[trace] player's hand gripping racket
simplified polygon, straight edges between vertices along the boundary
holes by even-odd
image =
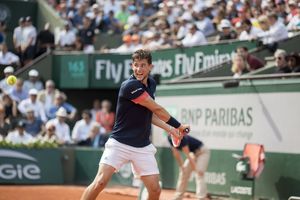
[[[171,134],[171,138],[173,146],[176,147],[180,146],[181,141],[182,140],[178,138],[172,135]],[[190,131],[190,129],[189,128],[185,128],[183,132],[181,133],[180,133],[178,129],[179,134],[184,134],[183,135],[183,136],[187,135]]]

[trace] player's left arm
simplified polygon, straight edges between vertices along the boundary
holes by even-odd
[[[161,128],[167,132],[167,133],[176,136],[174,137],[179,137],[179,132],[174,128],[167,124],[161,120],[154,114],[152,116],[152,124],[153,124]]]

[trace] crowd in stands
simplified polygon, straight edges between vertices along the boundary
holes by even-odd
[[[163,0],[165,1],[149,0],[123,1],[119,0],[62,0],[58,1],[52,0],[47,0],[62,18],[66,21],[66,26],[78,36],[80,36],[83,46],[83,50],[87,48],[87,52],[94,51],[92,42],[95,34],[101,32],[123,34],[123,45],[115,49],[101,49],[105,52],[131,52],[142,46],[151,50],[181,46],[189,47],[205,44],[209,41],[215,41],[235,39],[244,40],[253,40],[260,39],[263,44],[270,44],[288,38],[288,31],[299,30],[300,24],[300,4],[294,0],[262,0],[252,1],[228,0],[230,1],[220,0],[203,1],[201,0]],[[72,35],[72,40],[74,45],[76,38]],[[66,35],[66,30],[63,30],[62,35]]]
[[[248,0],[244,1],[238,0],[211,0],[207,1],[197,0],[181,0],[177,1],[171,0],[137,0],[133,1],[117,0],[46,0],[64,21],[64,26],[59,33],[52,33],[48,22],[42,30],[37,30],[29,16],[19,18],[19,26],[14,29],[13,37],[14,49],[8,50],[6,45],[2,42],[0,56],[0,65],[12,65],[18,67],[25,65],[38,56],[51,49],[83,51],[88,54],[96,51],[118,53],[129,53],[141,48],[146,48],[152,50],[175,47],[187,47],[203,45],[209,42],[232,40],[255,40],[260,41],[262,45],[267,45],[274,53],[277,47],[276,42],[287,38],[300,28],[300,2],[296,0]],[[110,50],[104,46],[95,48],[95,37],[98,33],[117,34],[122,34],[123,44],[116,48]],[[0,25],[0,42],[5,40],[5,22]]]
[[[240,77],[244,74],[248,73],[261,68],[265,66],[265,60],[261,60],[261,59],[255,56],[250,54],[247,47],[241,46],[236,49],[236,53],[232,59],[232,66],[231,70],[233,74],[233,77],[236,78]],[[288,53],[285,50],[281,49],[277,49],[274,54],[276,70],[273,72],[278,74],[283,73],[295,73],[300,72],[300,57],[299,53],[294,52]]]
[[[78,120],[78,112],[76,108],[67,102],[67,96],[62,92],[55,88],[55,83],[51,80],[46,80],[45,87],[39,79],[39,72],[33,68],[28,74],[29,78],[25,80],[18,78],[16,84],[12,86],[7,84],[5,78],[0,82],[0,88],[2,92],[0,96],[0,141],[4,140],[13,144],[27,144],[40,141],[54,142],[59,145],[80,145],[98,147],[103,147],[112,129],[114,122],[114,114],[112,110],[111,102],[107,100],[95,100],[93,108],[81,111],[81,119]],[[14,70],[10,65],[3,70],[6,77],[13,74]]]

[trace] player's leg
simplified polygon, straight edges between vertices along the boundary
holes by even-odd
[[[100,164],[99,167],[98,172],[95,178],[91,184],[86,188],[81,198],[81,200],[95,200],[98,195],[105,187],[111,178],[111,177],[115,171],[115,168],[109,165],[105,164]]]
[[[131,155],[131,159],[133,172],[135,177],[140,177],[148,191],[148,199],[151,200],[158,200],[161,192],[161,189],[159,183],[159,172],[157,163],[155,158],[156,148],[151,144],[145,147],[136,149]]]
[[[210,152],[208,148],[204,146],[203,146],[198,154],[196,154],[197,158],[196,164],[197,166],[197,170],[202,173],[197,173],[196,178],[196,194],[197,198],[202,199],[206,199],[207,195],[207,188],[204,177],[204,174],[207,169],[210,157]]]
[[[113,139],[109,139],[106,143],[105,145],[105,149],[101,157],[99,168],[98,172],[94,180],[88,187],[84,192],[84,193],[81,199],[84,200],[88,200],[95,199],[100,192],[104,189],[114,172],[120,168],[124,163],[128,162],[128,156],[129,152],[125,149],[124,149],[120,143]]]
[[[142,180],[144,184],[147,189],[148,193],[148,200],[159,200],[160,195],[161,191],[161,189],[159,183],[159,175],[157,174],[155,175],[141,176],[141,180]]]
[[[183,165],[183,167],[180,171],[176,188],[176,191],[173,200],[180,200],[182,199],[184,194],[186,190],[186,188],[188,184],[189,178],[193,170],[191,165],[188,159],[186,159]]]

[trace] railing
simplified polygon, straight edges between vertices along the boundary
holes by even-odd
[[[244,76],[237,78],[233,78],[232,76],[228,77],[229,76],[217,77],[213,77],[195,78],[191,79],[175,80],[174,79],[167,81],[160,81],[164,84],[177,84],[190,83],[209,82],[214,82],[229,81],[238,82],[244,80],[262,80],[267,79],[286,78],[296,78],[300,77],[300,73],[293,73],[289,74],[276,74],[262,75],[258,75]]]
[[[291,198],[290,196],[288,200],[300,200],[300,197],[295,196],[291,196]]]

